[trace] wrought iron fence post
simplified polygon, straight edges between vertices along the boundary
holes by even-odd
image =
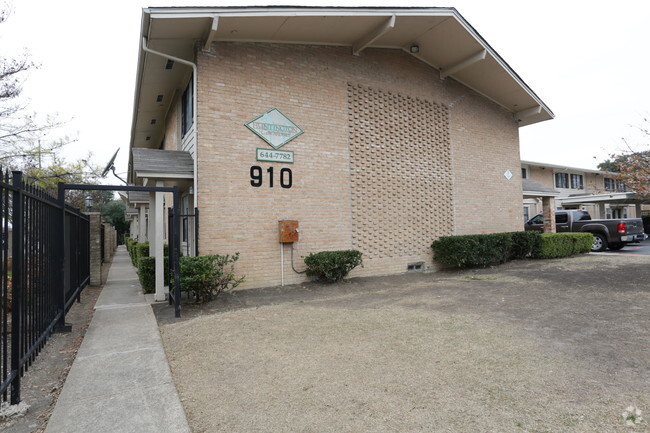
[[[59,228],[57,232],[55,244],[58,250],[58,255],[55,269],[60,273],[57,276],[55,287],[55,304],[59,317],[54,329],[55,332],[70,332],[72,327],[65,324],[65,306],[66,302],[65,291],[65,257],[66,253],[65,248],[65,238],[66,226],[65,222],[66,216],[65,191],[65,183],[58,182],[58,204],[60,207],[59,217],[57,219],[56,224]]]
[[[194,224],[195,246],[195,256],[199,256],[199,211],[198,207],[194,207]]]
[[[175,265],[173,253],[174,249],[174,240],[173,227],[174,209],[168,207],[168,245],[169,251],[168,268],[164,270],[166,271],[169,279],[170,279],[169,286],[170,293],[168,298],[169,306],[175,301],[175,290],[174,292],[175,282],[174,275]]]
[[[23,303],[23,257],[24,249],[23,244],[24,238],[23,215],[23,188],[22,173],[14,170],[13,175],[12,183],[15,188],[12,199],[13,216],[12,251],[12,328],[11,351],[11,373],[16,375],[12,382],[11,389],[11,405],[20,403],[20,383],[21,379],[20,370],[20,360],[22,352],[20,344]]]

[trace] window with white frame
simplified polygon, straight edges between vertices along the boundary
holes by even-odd
[[[570,176],[571,184],[571,188],[574,189],[584,189],[583,184],[583,175],[577,174],[571,174]]]
[[[187,87],[182,96],[181,105],[181,137],[184,137],[193,125],[193,79],[190,79]]]
[[[569,178],[568,173],[555,173],[555,187],[558,188],[569,188]]]
[[[611,178],[604,178],[604,186],[605,190],[610,191],[614,191],[616,187],[615,184],[615,180]]]

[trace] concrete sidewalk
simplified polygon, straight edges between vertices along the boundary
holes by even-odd
[[[96,304],[93,318],[64,385],[46,429],[46,433],[104,432],[117,433],[128,432],[141,433],[190,432],[177,392],[173,383],[154,314],[149,303],[143,294],[134,268],[124,246],[118,248],[108,275],[108,279]]]

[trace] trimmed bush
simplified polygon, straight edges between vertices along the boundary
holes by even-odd
[[[503,263],[510,259],[513,255],[513,246],[514,244],[511,233],[496,233],[494,234],[449,236],[445,236],[433,242],[431,246],[433,250],[435,259],[445,264],[461,267],[486,267],[491,265]],[[519,250],[517,254],[523,254]]]
[[[513,245],[511,251],[511,259],[526,259],[524,258],[535,256],[539,250],[541,242],[541,233],[536,231],[522,231],[520,232],[513,232],[511,233]]]
[[[244,277],[236,277],[233,264],[239,259],[239,253],[232,255],[208,255],[192,257],[180,257],[180,283],[182,291],[186,291],[195,298],[196,302],[206,302],[211,300],[217,298],[220,293],[231,291],[244,281]]]
[[[132,247],[135,242],[135,240],[127,236],[126,238],[125,236],[125,241],[124,241],[127,251],[129,254],[130,257],[132,254],[131,249],[132,251]]]
[[[144,293],[155,293],[155,257],[144,256],[139,258],[137,270],[140,283]],[[169,268],[169,258],[164,256],[164,284],[169,286],[169,272],[165,271]]]
[[[540,237],[541,241],[539,251],[535,254],[534,258],[557,258],[566,257],[577,254],[590,252],[594,236],[590,233],[543,233]]]
[[[329,282],[334,282],[339,281],[345,277],[353,269],[362,263],[362,252],[355,250],[342,250],[338,251],[327,251],[309,254],[303,261],[307,267],[307,276],[315,276]]]
[[[512,259],[537,258],[556,258],[569,256],[590,251],[593,239],[592,233],[541,233],[534,231],[518,232],[478,235],[450,236],[442,237],[432,243],[435,259],[442,263],[459,267],[484,267],[505,262]]]
[[[143,243],[137,243],[134,245],[133,252],[132,261],[134,265],[137,269],[139,266],[139,262],[142,257],[149,257],[149,245],[148,241]]]
[[[133,241],[134,242],[131,248],[130,254],[131,256],[132,263],[137,269],[140,258],[145,257],[149,257],[149,251],[150,245],[148,242],[140,243]],[[164,244],[163,251],[163,256],[168,258],[169,254],[169,249],[168,244]]]

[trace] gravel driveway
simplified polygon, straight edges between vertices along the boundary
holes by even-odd
[[[650,419],[650,257],[587,255],[564,260],[520,261],[489,269],[355,279],[331,286],[314,284],[237,292],[204,306],[185,306],[181,321],[172,319],[170,308],[158,305],[157,314],[172,373],[193,432],[650,432],[647,421],[632,427],[626,426],[621,415],[628,405],[637,407]]]

